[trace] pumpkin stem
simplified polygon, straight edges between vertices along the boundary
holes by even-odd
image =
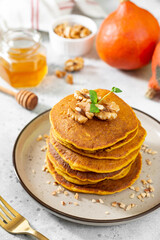
[[[126,2],[131,0],[120,0],[120,3]]]

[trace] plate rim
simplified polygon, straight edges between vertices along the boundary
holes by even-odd
[[[92,219],[75,216],[71,214],[66,213],[50,206],[36,196],[26,185],[23,181],[17,168],[16,159],[15,154],[17,145],[19,140],[21,136],[28,126],[38,118],[47,113],[52,109],[49,109],[39,114],[26,124],[22,129],[18,135],[15,142],[13,147],[12,158],[12,163],[17,177],[21,185],[26,192],[36,201],[42,206],[57,216],[68,220],[74,222],[85,224],[86,223],[92,225],[93,223],[93,225],[97,224],[97,226],[103,224],[107,225],[124,223],[130,221],[137,219],[146,215],[152,212],[160,207],[160,201],[158,204],[151,208],[143,212],[133,216],[121,218],[107,220],[97,219]],[[160,123],[160,121],[147,113],[143,112],[143,111],[133,107],[131,107],[135,110],[147,116],[152,119],[158,123]]]

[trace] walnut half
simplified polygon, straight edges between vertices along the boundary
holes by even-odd
[[[69,107],[67,114],[67,115],[73,119],[74,120],[82,124],[86,123],[88,119],[88,118],[79,113],[80,112],[74,111],[70,108]]]
[[[73,59],[68,59],[65,63],[65,70],[69,72],[71,72],[78,71],[82,69],[84,65],[84,61],[83,58],[79,57],[77,57]]]
[[[99,113],[95,113],[95,115],[98,119],[103,120],[108,120],[106,119],[110,120],[115,119],[117,117],[117,113],[113,112],[101,111]]]
[[[101,120],[112,120],[116,118],[117,116],[117,112],[120,110],[119,105],[112,101],[112,102],[103,101],[103,105],[101,101],[101,104],[95,104],[95,105],[99,110],[99,112],[98,113],[94,113],[90,112],[91,101],[89,91],[88,89],[83,89],[79,91],[77,90],[75,91],[74,96],[77,101],[76,106],[74,110],[70,108],[68,110],[68,116],[70,116],[76,121],[80,123],[85,123],[87,120],[92,119],[94,118],[92,117],[96,117]]]

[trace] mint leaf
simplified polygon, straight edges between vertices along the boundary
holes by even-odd
[[[93,113],[99,113],[100,111],[98,107],[93,103],[91,103],[90,106],[90,112]]]
[[[123,91],[122,90],[118,88],[114,87],[113,86],[111,92],[119,93]]]
[[[160,85],[160,66],[158,65],[157,64],[156,71],[156,79],[158,83],[159,87]]]
[[[97,98],[97,93],[93,90],[89,90],[89,93],[91,101],[93,104],[97,104],[98,96]]]

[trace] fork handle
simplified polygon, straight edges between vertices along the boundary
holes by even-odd
[[[33,229],[30,227],[31,228],[27,229],[26,234],[32,235],[33,236],[40,240],[50,240],[43,235],[37,231]]]

